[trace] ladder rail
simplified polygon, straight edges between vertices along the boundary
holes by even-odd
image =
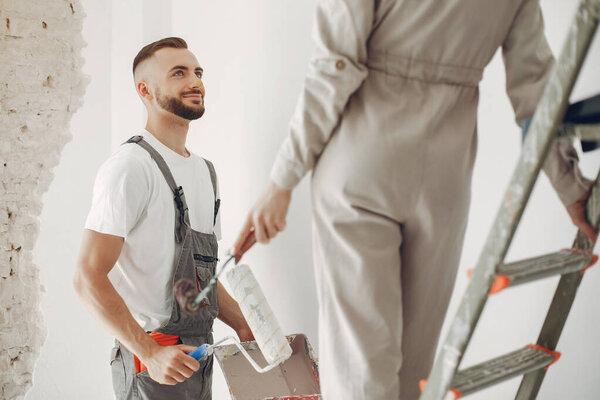
[[[435,362],[420,400],[438,400],[447,392],[487,300],[489,290],[495,278],[496,267],[502,263],[552,141],[556,137],[568,104],[568,99],[597,26],[600,4],[600,0],[582,0],[558,61],[553,68],[536,110],[517,165],[478,262],[445,341]]]
[[[551,350],[555,350],[563,330],[583,275],[578,272],[572,272],[561,277],[536,343]],[[515,400],[528,400],[535,399],[538,393],[547,370],[542,369],[524,375],[516,396]],[[597,232],[600,219],[600,172],[597,176],[586,204],[586,218]],[[592,241],[579,230],[574,241],[573,248],[587,252],[591,252],[593,248]]]

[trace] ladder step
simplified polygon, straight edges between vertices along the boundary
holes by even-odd
[[[563,122],[569,124],[596,124],[600,123],[600,93],[598,95],[579,101],[570,105],[566,111],[564,117]]]
[[[563,126],[560,130],[566,131],[577,137],[581,140],[582,150],[585,152],[594,150],[600,147],[600,95],[595,96],[582,100],[569,106],[565,114],[563,122]],[[574,125],[571,127],[568,125]]]
[[[524,348],[493,359],[458,372],[452,381],[451,387],[454,393],[459,393],[464,396],[517,376],[548,367],[560,358],[560,353],[548,350],[536,345],[529,345]]]
[[[576,137],[580,139],[583,151],[586,152],[594,150],[600,147],[600,124],[580,125],[568,125],[566,124],[559,127],[558,135],[562,137]]]
[[[529,282],[557,275],[561,275],[578,271],[584,272],[598,260],[598,256],[583,252],[570,249],[566,249],[558,252],[501,265],[497,269],[496,278],[490,290],[489,294],[495,294],[508,287],[512,287]]]
[[[575,251],[568,249],[546,255],[535,257],[512,263],[500,265],[497,271],[497,277],[492,289],[496,289],[492,293],[496,293],[506,287],[510,286],[514,286],[552,276],[565,274],[577,271],[583,271],[592,266],[597,261],[598,256],[579,251]]]
[[[594,124],[590,125],[573,125],[571,129],[572,129],[573,135],[579,138],[583,142],[595,142],[600,141],[600,124]]]
[[[563,122],[559,127],[558,136],[574,136],[580,139],[583,151],[586,152],[600,148],[600,94],[572,104],[567,109],[564,116]],[[522,121],[523,137],[524,138],[532,119]]]

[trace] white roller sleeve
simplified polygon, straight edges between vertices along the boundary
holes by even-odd
[[[235,298],[239,304],[240,308],[254,335],[256,341],[268,364],[278,364],[289,358],[292,354],[292,350],[275,317],[259,285],[251,271],[247,265],[241,264],[230,269],[227,274],[227,278],[233,292]]]

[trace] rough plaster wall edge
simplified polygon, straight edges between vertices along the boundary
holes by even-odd
[[[0,205],[0,397],[7,400],[23,398],[32,384],[32,374],[46,333],[39,307],[43,288],[38,279],[38,267],[32,263],[32,252],[39,233],[39,219],[42,209],[42,198],[54,177],[53,170],[58,164],[63,147],[73,138],[69,130],[71,117],[82,104],[85,89],[90,79],[82,73],[83,59],[81,51],[86,45],[81,33],[84,13],[79,0],[46,0],[43,7],[31,0],[3,0],[0,12],[0,52],[4,55],[0,61],[0,76],[5,77],[0,84],[0,118],[2,129],[0,176],[2,191]]]

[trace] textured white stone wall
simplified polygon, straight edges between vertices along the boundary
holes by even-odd
[[[32,251],[39,232],[39,218],[42,207],[42,198],[53,178],[52,170],[58,164],[63,147],[72,138],[68,130],[72,114],[81,106],[87,78],[81,73],[82,63],[81,50],[85,43],[81,35],[83,13],[79,0],[0,0],[0,286],[0,399],[22,399],[32,383],[32,372],[46,333],[39,307],[40,296],[43,290],[38,278],[38,267],[32,263]]]

